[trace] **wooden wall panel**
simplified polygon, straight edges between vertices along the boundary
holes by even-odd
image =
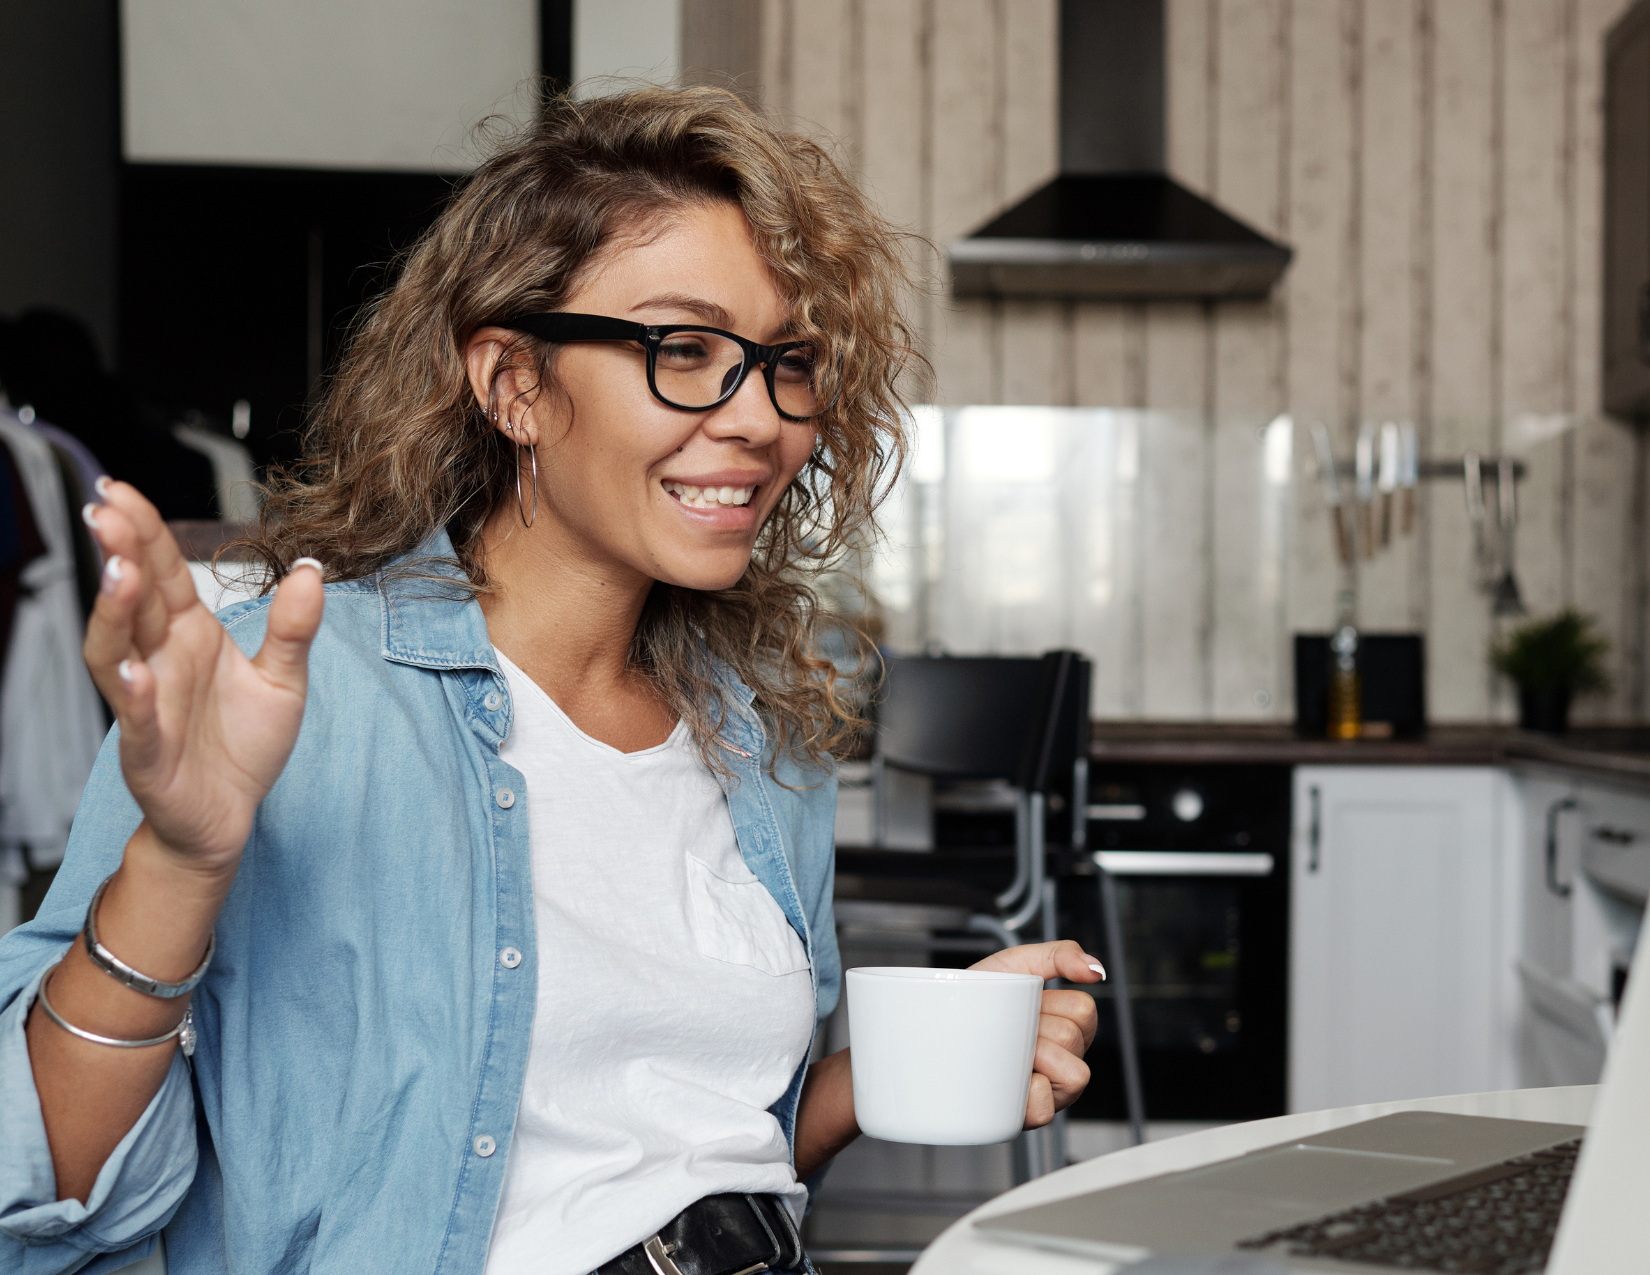
[[[1010,301],[1002,302],[994,327],[997,344],[996,361],[1001,368],[996,401],[1011,404],[1044,405],[1070,405],[1074,397],[1071,390],[1072,359],[1062,303],[1051,301]]]
[[[1071,309],[1074,405],[1137,407],[1144,406],[1144,307],[1080,303]]]
[[[1284,544],[1274,485],[1268,483],[1264,463],[1264,424],[1283,409],[1281,297],[1266,300],[1225,302],[1214,308],[1211,449],[1211,553],[1214,575],[1210,653],[1211,710],[1217,717],[1265,715],[1288,700],[1277,653],[1288,642],[1281,599]],[[1232,213],[1268,234],[1281,235],[1283,218],[1286,75],[1283,0],[1233,0],[1216,8],[1210,88],[1213,105],[1210,192]]]
[[[859,113],[850,109],[849,83],[859,59],[851,40],[854,25],[850,20],[851,11],[858,9],[857,0],[809,0],[792,6],[793,61],[788,108],[792,126],[818,138],[840,154],[852,154],[856,140],[851,125]]]
[[[1431,437],[1434,456],[1459,457],[1470,451],[1488,456],[1498,445],[1490,423],[1499,403],[1500,344],[1496,319],[1496,267],[1499,232],[1500,187],[1496,157],[1500,134],[1497,113],[1500,77],[1493,51],[1499,46],[1499,25],[1490,2],[1433,3],[1433,173],[1431,201],[1434,246],[1432,276]],[[1480,589],[1473,531],[1467,519],[1462,484],[1438,479],[1422,493],[1433,538],[1428,637],[1428,708],[1442,718],[1482,719],[1489,714],[1492,679],[1483,660],[1490,638],[1490,617]]]
[[[1529,465],[1517,566],[1529,601],[1542,611],[1570,602],[1598,615],[1617,646],[1622,688],[1579,713],[1619,717],[1642,711],[1645,554],[1634,540],[1633,473],[1643,456],[1623,427],[1597,419],[1600,263],[1600,41],[1627,0],[1167,0],[1167,166],[1178,179],[1295,247],[1294,265],[1264,304],[957,303],[944,295],[943,256],[916,240],[912,253],[932,288],[914,307],[944,402],[1064,403],[1153,409],[1140,419],[1138,607],[1120,623],[1099,708],[1132,716],[1287,716],[1288,634],[1333,622],[1336,591],[1356,576],[1365,626],[1425,628],[1434,717],[1473,720],[1513,710],[1484,660],[1494,626],[1458,480],[1425,483],[1417,536],[1347,574],[1336,564],[1307,431],[1321,419],[1347,458],[1359,420],[1414,420],[1433,458],[1518,447]],[[936,246],[971,229],[1052,173],[1057,148],[1057,5],[1051,0],[762,0],[760,80],[769,106],[837,137],[887,214]],[[1293,414],[1292,482],[1271,516],[1257,469],[1262,424],[1280,410]]]
[[[1420,83],[1421,55],[1415,0],[1364,0],[1358,22],[1356,77],[1352,86],[1362,139],[1357,148],[1358,159],[1355,248],[1358,299],[1352,325],[1357,370],[1355,396],[1349,415],[1369,425],[1416,418],[1414,349],[1418,294],[1431,263],[1417,254],[1415,206],[1423,191],[1417,177],[1420,142],[1416,121],[1424,97]],[[1366,545],[1357,567],[1359,624],[1373,631],[1406,630],[1424,623],[1425,613],[1413,593],[1418,571],[1414,537],[1400,538],[1394,530],[1390,543]]]
[[[1210,114],[1211,102],[1211,64],[1219,55],[1213,43],[1219,36],[1218,0],[1165,0],[1166,54],[1166,161],[1169,172],[1188,187],[1206,195],[1213,177],[1211,170]]]
[[[1296,420],[1294,518],[1285,583],[1285,631],[1327,631],[1336,620],[1336,593],[1350,581],[1334,555],[1332,529],[1316,477],[1309,426],[1319,421],[1329,429],[1340,456],[1350,456],[1351,435],[1340,373],[1343,299],[1347,284],[1345,244],[1352,215],[1352,170],[1348,158],[1355,137],[1343,47],[1344,4],[1295,0],[1288,13],[1287,37],[1290,45],[1286,225],[1295,258],[1279,289],[1287,318],[1284,334],[1284,400]],[[1279,697],[1281,711],[1288,711],[1288,695]]]
[[[1520,487],[1522,532],[1518,546],[1518,577],[1526,603],[1535,612],[1549,612],[1563,604],[1563,575],[1570,530],[1567,503],[1573,456],[1572,437],[1567,431],[1553,438],[1518,421],[1526,413],[1549,414],[1565,410],[1569,372],[1570,335],[1562,325],[1568,309],[1564,292],[1567,198],[1564,180],[1567,70],[1572,35],[1571,0],[1524,0],[1506,7],[1505,68],[1505,136],[1519,141],[1504,148],[1505,219],[1501,270],[1503,286],[1500,321],[1503,347],[1503,445],[1523,452],[1531,473]]]
[[[1058,58],[1058,6],[1050,0],[997,0],[1002,57],[1004,154],[1002,186],[1006,200],[1013,200],[1051,178],[1058,169],[1058,76],[1050,73]]]

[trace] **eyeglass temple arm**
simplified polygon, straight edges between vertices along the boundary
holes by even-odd
[[[647,332],[646,325],[604,316],[557,312],[521,314],[501,321],[498,326],[524,332],[544,340],[553,342],[576,340],[614,340],[641,341]]]

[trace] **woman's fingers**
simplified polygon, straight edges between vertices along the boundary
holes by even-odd
[[[162,762],[163,742],[157,709],[158,685],[153,670],[137,658],[125,658],[118,663],[116,677],[124,688],[118,713],[121,730],[120,748],[123,765],[129,775],[150,770]]]
[[[1034,1072],[1028,1092],[1025,1123],[1024,1128],[1029,1129],[1042,1127],[1050,1122],[1058,1108],[1050,1082],[1045,1075]]]
[[[82,514],[108,557],[118,557],[126,567],[133,570],[132,578],[139,583],[132,600],[130,635],[133,646],[147,656],[165,640],[170,615],[164,599],[155,587],[145,548],[130,518],[117,507],[87,505]]]
[[[1075,983],[1093,983],[1105,979],[1104,967],[1098,959],[1084,952],[1076,942],[1068,939],[1054,942],[1025,945],[1004,949],[976,963],[972,968],[1033,974],[1044,979],[1062,978]]]
[[[1092,1042],[1097,1031],[1098,1015],[1094,999],[1085,992],[1061,989],[1043,992],[1041,1011],[1045,1017],[1056,1016],[1071,1023],[1081,1037],[1081,1047],[1075,1051],[1083,1054]]]
[[[323,566],[314,558],[300,558],[278,586],[270,607],[264,641],[253,663],[271,681],[302,693],[307,683],[307,659],[310,645],[318,630],[324,607]]]
[[[1046,1041],[1079,1057],[1085,1053],[1089,1043],[1080,1027],[1068,1017],[1050,1013],[1046,1011],[1040,1016],[1038,1033],[1039,1041]]]
[[[157,509],[134,487],[126,483],[109,480],[99,484],[99,492],[104,502],[103,508],[118,511],[131,527],[136,543],[123,551],[142,562],[156,590],[169,612],[176,614],[200,603],[186,561]]]
[[[1082,1058],[1046,1038],[1039,1037],[1034,1060],[1034,1076],[1043,1076],[1051,1086],[1056,1106],[1062,1108],[1070,1104],[1082,1093],[1090,1078],[1090,1069]]]
[[[120,662],[135,654],[133,635],[134,614],[141,598],[144,586],[139,569],[128,559],[113,554],[105,562],[98,596],[88,621],[83,653],[91,675],[101,694],[118,715],[122,713],[128,692],[126,684],[118,675]]]

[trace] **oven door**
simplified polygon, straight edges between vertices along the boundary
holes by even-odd
[[[1288,849],[1267,851],[1114,849],[1095,853],[1092,860],[1115,878],[1147,1114],[1150,1120],[1241,1120],[1284,1114],[1286,1098]],[[1126,1118],[1112,989],[1102,984],[1086,989],[1096,996],[1100,1030],[1087,1058],[1094,1076],[1072,1113],[1075,1117],[1113,1120]],[[1062,933],[1080,937],[1089,951],[1108,951],[1099,905],[1098,876],[1068,876],[1061,884]]]

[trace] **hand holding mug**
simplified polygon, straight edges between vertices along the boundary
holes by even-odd
[[[1055,977],[1088,984],[1104,978],[1099,963],[1070,941],[1007,948],[965,970],[892,967],[850,969],[847,978],[853,1097],[858,1127],[875,1138],[935,1145],[974,1145],[1008,1140],[1023,1128],[1043,1126],[1081,1094],[1090,1074],[1081,1057],[1093,1039],[1098,1019],[1091,998],[1081,991],[1043,991],[1044,981]]]
[[[1024,1127],[1030,1129],[1049,1124],[1056,1112],[1074,1104],[1090,1080],[1090,1070],[1083,1059],[1095,1036],[1098,1019],[1094,999],[1084,991],[1048,990],[1042,992],[1033,1069],[1027,1101]],[[1042,980],[1061,978],[1072,983],[1092,984],[1106,978],[1100,962],[1069,940],[1006,948],[978,962],[970,969],[1035,975]]]

